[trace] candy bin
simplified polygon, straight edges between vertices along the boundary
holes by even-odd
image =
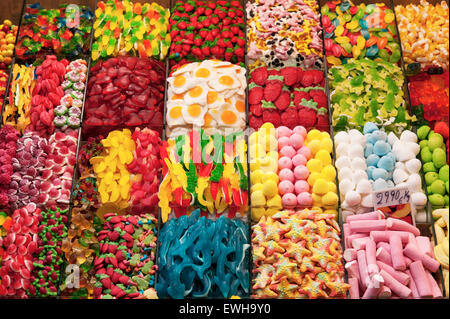
[[[230,62],[236,64],[244,63],[245,47],[245,20],[244,1],[225,1],[221,0],[213,1],[207,1],[193,0],[185,1],[177,0],[172,3],[169,30],[172,42],[169,51],[170,66],[176,68],[186,63],[214,59]]]
[[[12,62],[14,51],[14,45],[16,41],[18,26],[13,24],[13,23],[10,19],[0,20],[0,21],[4,21],[0,25],[0,70],[4,70],[8,69]],[[1,82],[0,85],[1,88]]]
[[[171,298],[175,299],[192,298],[248,298],[250,293],[250,277],[249,264],[250,260],[249,247],[249,225],[238,219],[230,219],[223,215],[215,220],[209,219],[204,216],[200,217],[200,210],[196,209],[189,215],[171,219],[161,227],[159,238],[158,278],[156,288],[159,298]],[[181,249],[185,254],[178,254]],[[194,265],[194,267],[185,267],[188,265]],[[202,256],[199,260],[198,253]]]
[[[344,269],[340,239],[340,228],[333,215],[304,209],[300,211],[286,210],[281,210],[270,216],[263,216],[258,223],[251,227],[252,233],[253,264],[252,297],[256,299],[274,298],[287,299],[343,299],[351,286],[344,281]]]
[[[164,60],[167,54],[171,41],[171,36],[168,30],[170,13],[169,9],[170,5],[170,0],[164,0],[154,1],[148,0],[118,1],[106,0],[97,2],[97,6],[95,11],[96,21],[94,24],[94,40],[92,46],[92,57],[93,61],[114,56],[125,55],[137,56],[143,58],[153,58],[159,60]]]
[[[205,61],[186,64],[170,74],[168,79],[167,108],[165,116],[166,132],[166,137],[174,137],[187,134],[193,129],[200,128],[204,129],[206,134],[210,135],[218,133],[223,135],[237,132],[241,132],[245,129],[247,120],[245,102],[245,97],[247,85],[246,78],[246,69],[242,67],[229,62],[213,60],[205,60]]]
[[[238,217],[246,220],[248,209],[248,181],[246,152],[247,145],[242,132],[233,133],[224,136],[218,133],[209,136],[203,129],[194,129],[188,134],[170,138],[163,142],[160,151],[163,168],[162,169],[163,177],[158,194],[162,222],[165,223],[169,217],[179,217],[186,214],[190,214],[195,209],[200,209],[202,215],[216,217],[222,214],[231,218]]]
[[[76,58],[89,52],[90,46],[90,40],[94,16],[93,9],[95,1],[91,0],[80,0],[67,4],[62,1],[52,1],[46,0],[39,3],[32,3],[32,1],[25,1],[25,6],[22,18],[21,28],[18,37],[16,49],[16,55],[18,59],[32,61],[38,56],[43,58],[48,54],[55,54],[61,57],[70,58]],[[58,6],[54,6],[57,2]]]
[[[322,68],[323,64],[323,52],[322,29],[320,18],[319,7],[318,1],[312,0],[299,2],[293,1],[269,1],[253,0],[246,2],[247,28],[248,49],[247,55],[250,69],[262,66],[270,67],[287,67],[289,66],[307,68]]]
[[[364,124],[363,133],[355,129],[338,132],[334,137],[336,148],[336,167],[338,171],[339,189],[341,197],[341,205],[342,215],[344,222],[349,216],[362,214],[372,211],[374,206],[373,191],[393,190],[408,187],[411,204],[392,205],[384,207],[380,205],[380,210],[391,218],[396,218],[411,224],[427,222],[427,198],[425,194],[421,172],[422,164],[418,157],[420,150],[418,134],[406,129],[400,134],[385,131],[372,122]]]
[[[396,13],[404,61],[407,74],[411,74],[420,71],[448,70],[449,64],[449,12],[448,1],[428,0],[407,0],[405,1],[396,1],[395,11]]]
[[[257,222],[264,216],[269,217],[283,209],[302,209],[307,208],[338,217],[337,211],[339,199],[336,186],[336,171],[334,167],[332,158],[333,150],[333,143],[329,134],[312,128],[308,133],[304,126],[295,126],[292,130],[284,125],[275,129],[271,123],[264,123],[259,130],[249,136],[250,175],[251,189],[251,216],[253,221]]]

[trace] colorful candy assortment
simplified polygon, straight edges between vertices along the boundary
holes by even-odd
[[[6,236],[3,240],[3,245],[5,249],[0,270],[1,283],[0,288],[0,296],[10,298],[27,298],[30,293],[33,295],[33,288],[32,284],[36,277],[31,275],[35,267],[34,263],[33,256],[38,248],[38,234],[39,220],[41,217],[41,210],[33,204],[30,204],[15,211],[12,215],[12,222]]]
[[[164,88],[165,67],[161,62],[151,59],[132,57],[118,57],[99,62],[92,68],[88,83],[85,113],[84,125],[97,129],[102,126],[118,126],[122,123],[128,126],[150,125],[161,127],[163,122]]]
[[[96,20],[94,24],[94,42],[92,46],[92,59],[95,61],[101,58],[105,59],[106,57],[130,54],[136,55],[142,58],[148,57],[152,57],[159,60],[163,60],[167,54],[171,39],[168,29],[169,23],[169,10],[161,6],[157,2],[148,3],[132,2],[127,0],[123,1],[118,1],[108,0],[106,1],[99,1],[95,12]]]
[[[319,70],[304,70],[298,67],[284,67],[280,69],[260,67],[250,72],[249,89],[249,110],[250,114],[249,125],[252,128],[257,129],[265,122],[270,122],[276,127],[283,125],[293,129],[295,126],[300,125],[308,129],[316,126],[322,130],[329,130],[328,101],[325,92],[325,81],[323,72]]]
[[[414,121],[416,118],[409,115],[405,104],[404,93],[402,89],[404,78],[401,68],[393,64],[381,61],[375,62],[367,59],[361,60],[357,60],[351,59],[347,64],[333,67],[329,71],[329,75],[331,95],[331,105],[333,109],[332,123],[336,130],[342,130],[346,128],[360,128],[367,122],[374,122],[379,125],[393,129],[401,130],[407,126],[410,121]]]
[[[442,67],[445,71],[449,66],[449,10],[447,2],[443,1],[439,2],[434,5],[425,0],[421,0],[420,4],[410,3],[406,5],[398,5],[395,7],[404,60],[406,64],[419,63],[422,69],[426,69],[430,67]]]
[[[200,211],[196,210],[189,216],[184,216],[171,220],[163,226],[159,237],[161,245],[159,250],[157,291],[160,298],[169,297],[176,299],[181,299],[186,297],[201,298],[229,298],[233,296],[245,297],[249,295],[249,256],[248,251],[250,247],[249,242],[248,225],[240,220],[232,220],[223,216],[214,221],[200,216]]]
[[[172,137],[188,133],[192,128],[203,127],[209,135],[218,132],[225,134],[232,132],[241,131],[245,128],[246,120],[245,106],[246,70],[239,66],[215,60],[206,60],[201,63],[197,62],[186,64],[176,70],[167,80],[168,84],[168,99],[166,116],[167,136]]]
[[[313,0],[291,1],[281,0],[274,1],[257,0],[246,3],[247,23],[248,51],[247,55],[250,60],[250,64],[263,65],[270,67],[281,67],[292,65],[308,68],[316,67],[321,68],[323,64],[323,56],[322,29],[320,25],[320,16],[318,10],[319,6],[317,1]]]
[[[154,275],[157,268],[155,264],[156,233],[157,219],[150,215],[143,215],[136,217],[128,215],[124,216],[120,216],[113,213],[109,213],[104,215],[106,222],[102,230],[96,233],[100,244],[99,253],[95,259],[94,264],[97,282],[94,285],[94,298],[107,299],[117,299],[121,298],[128,299],[153,299],[157,298],[156,293],[152,287],[154,286]]]
[[[369,122],[364,125],[363,133],[355,129],[338,132],[335,137],[337,159],[336,166],[338,170],[339,188],[341,195],[344,220],[348,215],[366,213],[372,210],[373,204],[372,191],[384,190],[396,187],[401,188],[407,186],[410,191],[411,202],[416,209],[416,219],[426,221],[426,214],[424,210],[427,200],[422,187],[422,180],[420,173],[422,165],[420,160],[416,158],[420,150],[417,135],[409,130],[405,130],[398,136],[391,132],[387,134],[384,130],[380,130],[374,123]],[[402,218],[412,224],[412,216],[403,216],[400,209],[392,217]]]
[[[12,127],[7,125],[0,128],[0,207],[7,207],[9,203],[9,191],[11,180],[11,176],[14,172],[13,161],[16,155],[17,140],[19,139],[18,132]]]
[[[385,219],[384,215],[378,210],[370,213],[357,215],[348,217],[346,222],[343,226],[345,245],[344,257],[346,261],[345,267],[349,276],[350,291],[350,298],[354,299],[399,298],[405,299],[436,298],[442,298],[442,292],[433,275],[439,269],[440,263],[433,258],[431,242],[428,237],[420,236],[420,230],[414,226],[404,221],[392,218]]]
[[[289,211],[281,211],[269,217],[262,217],[258,223],[252,227],[252,238],[254,273],[253,284],[253,298],[287,298],[291,299],[344,298],[349,287],[344,281],[344,269],[342,261],[342,252],[340,242],[340,231],[338,223],[334,219],[334,215],[317,213],[313,211],[304,210],[299,212]]]
[[[160,186],[158,195],[162,221],[166,222],[173,209],[176,217],[186,213],[195,208],[201,208],[203,212],[213,214],[223,214],[227,209],[228,217],[233,218],[237,212],[242,216],[246,216],[248,205],[248,184],[246,150],[246,143],[241,133],[224,136],[217,134],[210,136],[206,135],[203,130],[193,130],[187,135],[181,135],[174,139],[171,138],[163,142],[160,151],[163,168],[163,179]]]
[[[1,25],[0,23],[0,70],[5,70],[11,65],[13,56],[14,46],[16,38],[18,27],[12,24],[11,20],[5,19]]]
[[[54,108],[54,125],[64,132],[68,129],[78,129],[81,125],[81,117],[83,102],[84,92],[86,84],[87,64],[85,60],[80,59],[70,62],[66,69],[65,79],[61,84],[61,86],[64,91],[64,95],[60,100],[60,105]]]
[[[427,186],[428,197],[431,204],[434,208],[447,207],[449,206],[449,176],[448,153],[448,126],[444,128],[443,133],[446,134],[447,144],[447,149],[444,143],[444,139],[442,135],[430,129],[430,126],[422,126],[417,131],[417,135],[420,141],[420,155],[423,165],[423,171],[425,175],[425,182]]]
[[[49,53],[62,54],[69,57],[75,57],[89,51],[89,41],[92,28],[93,13],[89,7],[85,6],[62,5],[59,9],[43,9],[38,2],[26,6],[16,48],[16,53],[19,58],[23,59],[34,58],[38,53],[47,54]]]
[[[449,291],[449,234],[448,230],[449,226],[449,209],[447,208],[445,209],[437,209],[432,212],[432,215],[435,221],[434,228],[437,240],[433,250],[435,257],[441,264],[444,278],[445,290],[446,296],[448,299]]]
[[[379,60],[395,64],[401,59],[400,47],[398,41],[396,29],[394,12],[384,3],[366,4],[362,3],[356,6],[350,0],[328,2],[321,8],[322,18],[322,23],[324,30],[324,45],[328,64],[332,66],[344,64],[350,59],[362,59],[366,58]]]
[[[200,61],[213,58],[234,63],[244,63],[245,37],[244,9],[239,1],[223,1],[225,0],[211,1],[192,0],[184,1],[178,0],[173,3],[173,7],[170,18],[170,24],[169,28],[172,41],[169,53],[169,58],[172,65],[182,65],[186,63]]]

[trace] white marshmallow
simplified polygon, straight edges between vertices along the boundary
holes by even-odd
[[[405,145],[405,149],[411,150],[415,155],[416,157],[420,152],[420,145],[416,143],[412,142],[406,142]]]
[[[421,191],[421,185],[422,187],[421,178],[419,174],[411,174],[408,179],[406,183],[407,183],[409,188],[411,192]]]
[[[393,173],[393,179],[395,184],[398,184],[403,182],[408,179],[409,176],[407,172],[406,172],[402,169],[395,169]]]
[[[354,191],[349,191],[345,196],[345,200],[348,204],[350,206],[355,206],[360,204],[361,200],[361,196],[358,192]]]
[[[353,144],[365,145],[366,141],[366,137],[365,136],[361,134],[362,135],[357,135],[351,136],[350,140],[350,144],[355,145]]]
[[[359,157],[355,157],[354,159],[353,157],[351,164],[351,168],[354,170],[366,170],[367,168],[366,162],[365,159]]]
[[[400,140],[399,139],[393,132],[390,132],[387,137],[388,139],[389,144],[394,145],[395,142]]]
[[[356,212],[356,214],[363,214],[373,211],[372,207],[374,206],[372,205],[371,204],[369,208],[369,206],[367,207],[359,207]],[[365,197],[367,197],[366,195],[364,198],[363,196],[363,201]],[[371,201],[371,198],[370,199]]]
[[[349,157],[347,156],[342,156],[336,160],[335,165],[338,169],[341,169],[345,167],[351,167],[351,161]]]
[[[364,149],[362,145],[358,144],[352,144],[350,147],[349,153],[349,157],[353,158],[356,157],[364,157]]]
[[[396,159],[399,161],[404,162],[412,159],[416,157],[416,156],[412,150],[407,148],[409,146],[405,145],[404,144],[404,149],[401,150],[396,153],[393,153],[396,155]]]
[[[339,159],[342,156],[348,156],[348,153],[350,149],[350,144],[345,142],[343,142],[338,145],[336,149],[336,154]]]
[[[417,143],[417,135],[411,131],[410,130],[406,130],[404,131],[403,131],[400,137],[400,140],[405,141]]]
[[[406,170],[411,174],[417,173],[420,171],[421,167],[421,162],[419,159],[415,158],[406,162],[405,165]]]
[[[403,182],[398,184],[394,187],[397,188],[402,188],[407,187],[408,189],[409,185],[405,182]]]
[[[390,188],[394,188],[395,186],[394,182],[390,180],[388,180],[387,183],[387,187]]]
[[[334,138],[336,145],[338,145],[344,142],[347,143],[351,142],[350,141],[350,138],[348,133],[344,131],[341,131],[337,133]]]
[[[416,206],[421,207],[425,206],[427,202],[427,198],[425,194],[420,191],[418,191],[411,194],[411,202]]]
[[[362,134],[359,130],[355,129],[350,129],[352,130],[349,130],[348,134],[350,138],[350,141],[352,137],[364,136],[363,133]]]
[[[338,173],[338,176],[339,180],[343,180],[346,179],[346,178],[351,180],[352,178],[352,172],[351,168],[347,167],[343,167],[345,168],[340,169]]]
[[[406,170],[406,167],[404,163],[402,162],[396,162],[395,167],[397,169],[401,169]]]
[[[372,190],[372,186],[369,180],[360,180],[356,187],[356,191],[362,194],[367,194],[371,192]]]
[[[363,197],[361,202],[361,206],[366,207],[366,208],[373,207],[373,205],[372,194],[368,194]]]
[[[353,182],[350,179],[346,178],[342,180],[341,180],[339,184],[339,188],[340,192],[344,195],[353,190],[354,190],[355,186]]]

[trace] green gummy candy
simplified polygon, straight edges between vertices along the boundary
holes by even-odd
[[[420,148],[421,149],[426,148],[424,147],[428,147],[428,140],[423,140],[419,142]]]
[[[434,149],[432,156],[432,159],[434,164],[436,168],[440,168],[444,166],[446,163],[446,153],[443,149],[439,148],[435,149]]]
[[[434,162],[428,162],[423,165],[423,169],[425,173],[432,172],[437,172],[437,170],[433,163]]]
[[[432,206],[436,206],[441,207],[445,205],[445,201],[444,196],[438,194],[434,194],[430,196],[429,195],[429,200]]]
[[[432,160],[432,154],[428,146],[422,149],[420,153],[421,155],[422,162],[426,163],[427,162],[431,162]]]
[[[445,193],[445,184],[442,180],[438,179],[431,184],[430,189],[433,194],[437,194],[444,195]]]
[[[430,151],[434,151],[435,149],[440,148],[443,144],[443,137],[439,134],[434,133],[428,140],[428,146],[430,149]]]
[[[439,179],[445,182],[448,182],[449,180],[449,165],[445,164],[447,165],[442,166],[439,171]]]
[[[425,174],[425,181],[427,186],[430,186],[435,181],[439,178],[437,173],[435,172],[429,172]]]

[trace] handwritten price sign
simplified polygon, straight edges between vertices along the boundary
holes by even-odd
[[[375,191],[372,193],[373,203],[375,208],[390,206],[400,205],[405,204],[410,202],[410,191],[408,187],[402,188],[395,188],[383,190]]]

